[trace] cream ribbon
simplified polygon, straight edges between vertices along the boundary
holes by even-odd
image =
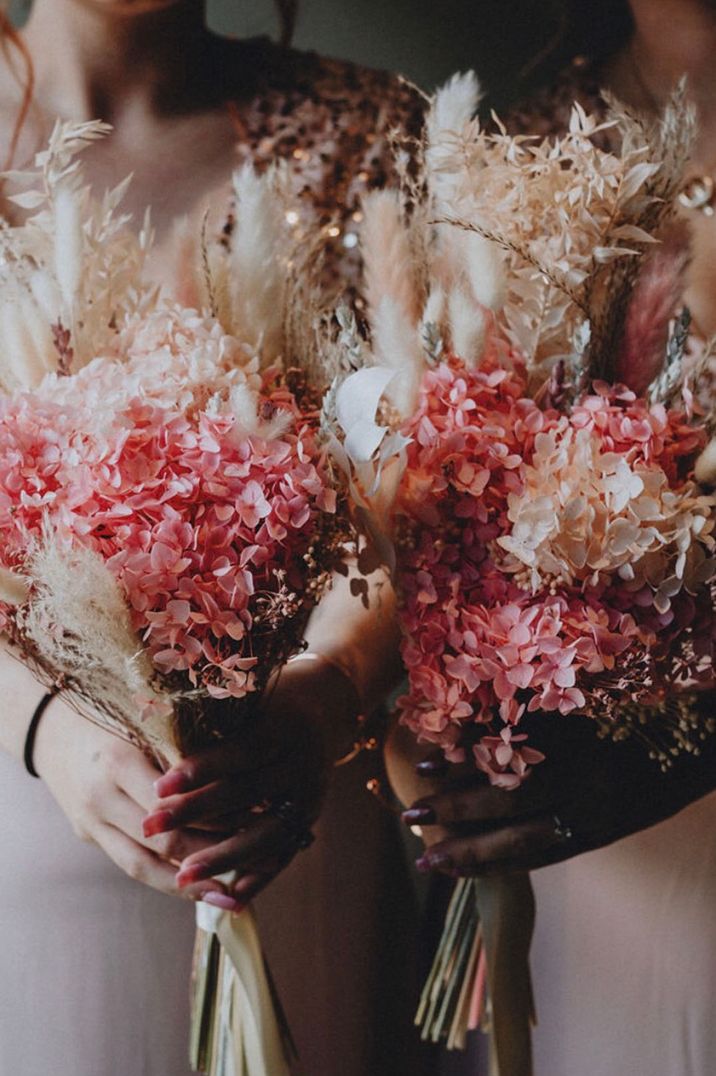
[[[230,970],[217,985],[221,993],[219,1052],[223,1060],[216,1068],[224,1076],[289,1076],[290,1072],[267,978],[264,961],[253,911],[249,906],[239,916],[201,902],[196,905],[197,926],[207,933],[216,934],[230,962]]]

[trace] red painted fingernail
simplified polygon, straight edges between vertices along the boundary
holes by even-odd
[[[226,894],[212,891],[201,897],[202,901],[218,908],[238,914],[244,910],[245,905]]]
[[[184,792],[190,788],[190,780],[188,775],[182,771],[170,771],[154,782],[154,791],[159,798]]]
[[[213,875],[213,869],[206,863],[196,863],[180,870],[177,875],[176,880],[179,887],[183,887],[196,882],[205,880]]]
[[[174,814],[168,810],[160,810],[145,817],[143,821],[143,835],[147,838],[172,830],[175,826]]]

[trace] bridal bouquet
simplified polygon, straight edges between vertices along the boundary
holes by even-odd
[[[271,675],[301,648],[304,625],[341,555],[347,530],[319,433],[319,400],[282,326],[289,277],[279,251],[289,249],[274,183],[245,172],[236,177],[237,222],[231,248],[221,255],[204,241],[202,279],[208,298],[203,312],[176,305],[141,280],[149,233],[133,237],[118,209],[125,184],[95,205],[84,187],[76,153],[106,130],[100,123],[57,127],[34,172],[12,177],[27,187],[14,201],[34,213],[21,225],[0,232],[0,385],[0,627],[47,680],[68,692],[91,716],[139,744],[162,765],[217,738],[241,731],[254,715]],[[250,916],[217,915],[214,927],[231,959],[221,964],[218,942],[207,941],[196,976],[203,981],[213,973],[227,1000],[223,1006],[204,982],[193,1057],[198,1068],[215,1073],[280,1076],[287,1068]],[[251,1026],[238,1027],[244,993],[251,1013]]]
[[[397,702],[401,722],[456,763],[470,759],[497,787],[515,789],[544,758],[525,732],[525,714],[588,714],[605,734],[641,736],[662,766],[680,749],[696,749],[702,733],[685,690],[713,681],[715,635],[716,499],[699,487],[694,474],[713,419],[698,397],[708,378],[709,349],[689,367],[686,356],[688,313],[673,319],[685,259],[682,246],[667,233],[690,139],[691,117],[679,93],[654,129],[618,111],[601,127],[575,105],[568,135],[541,142],[482,128],[476,119],[477,86],[470,76],[456,78],[436,96],[429,114],[420,176],[406,180],[403,196],[373,195],[366,204],[363,244],[369,344],[353,325],[349,350],[357,370],[337,386],[329,405],[336,459],[349,477],[356,509],[394,569],[409,689]],[[497,1064],[510,1076],[530,1072],[529,1023],[531,1000],[526,965],[533,904],[523,879],[459,882],[418,1017],[426,1037],[457,1045],[491,1008]],[[606,152],[592,141],[606,127],[620,129],[621,153]]]

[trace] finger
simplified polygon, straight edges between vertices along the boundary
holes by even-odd
[[[402,814],[403,821],[409,826],[452,825],[472,825],[479,826],[499,820],[513,819],[524,812],[524,796],[488,785],[472,781],[467,785],[455,787],[418,800]]]
[[[551,815],[542,815],[530,819],[509,824],[489,832],[465,837],[454,837],[434,845],[415,864],[422,873],[434,871],[461,876],[480,876],[490,873],[499,873],[526,868],[525,864],[541,861],[545,854],[566,843],[556,830],[554,819]]]
[[[234,829],[249,816],[250,809],[266,799],[266,787],[262,788],[260,794],[254,781],[242,781],[239,785],[236,781],[224,780],[215,782],[191,792],[161,798],[158,808],[156,802],[144,821],[144,836],[167,832],[182,826],[205,824],[223,818],[232,818],[235,822]]]
[[[418,776],[428,779],[443,776],[447,771],[450,764],[445,758],[444,753],[440,752],[432,756],[417,763],[415,769]]]
[[[123,832],[111,825],[103,825],[97,829],[95,837],[96,842],[121,870],[131,878],[164,893],[176,895],[178,891],[177,882],[177,870],[166,863],[153,853],[134,841]]]
[[[121,766],[117,768],[115,779],[116,786],[145,811],[150,809],[154,800],[154,785],[158,776],[158,771],[138,749],[123,757]]]
[[[240,903],[247,904],[258,896],[270,883],[287,863],[285,861],[279,869],[269,871],[253,872],[243,876],[232,888],[231,893]]]
[[[238,776],[261,771],[275,764],[275,757],[267,755],[266,745],[255,739],[250,743],[230,743],[224,742],[217,747],[208,749],[199,754],[183,759],[154,782],[155,795],[160,798],[188,792],[230,776]]]
[[[244,875],[265,864],[283,860],[295,847],[293,840],[281,821],[271,816],[262,816],[246,829],[228,839],[189,857],[182,862],[177,881],[180,887],[198,882],[229,871],[236,871]]]
[[[118,793],[109,798],[105,805],[103,821],[123,833],[129,838],[166,862],[177,864],[188,856],[199,852],[217,841],[216,835],[203,834],[185,829],[178,829],[158,835],[146,835],[143,830],[144,812],[136,803],[123,793]]]

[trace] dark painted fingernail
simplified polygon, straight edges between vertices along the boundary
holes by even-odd
[[[147,838],[172,830],[175,825],[174,816],[172,812],[167,810],[160,810],[145,817],[143,821],[143,834]]]
[[[196,863],[184,868],[180,869],[176,878],[177,883],[180,888],[193,883],[205,880],[213,875],[213,870],[207,863]]]
[[[237,914],[241,913],[245,908],[244,904],[226,894],[212,891],[202,896],[202,901],[217,908]]]
[[[454,868],[454,863],[452,858],[449,854],[440,852],[432,853],[428,852],[416,861],[416,868],[422,873],[427,873],[433,870],[438,870],[447,871]]]
[[[159,798],[181,793],[187,791],[191,786],[189,775],[182,771],[170,771],[155,782],[153,787],[156,794]]]
[[[434,824],[437,820],[436,814],[434,808],[424,806],[413,807],[404,811],[401,816],[404,823],[408,825],[429,825]]]
[[[418,775],[422,777],[431,777],[436,776],[444,772],[448,766],[444,759],[428,759],[417,764],[415,768]]]

